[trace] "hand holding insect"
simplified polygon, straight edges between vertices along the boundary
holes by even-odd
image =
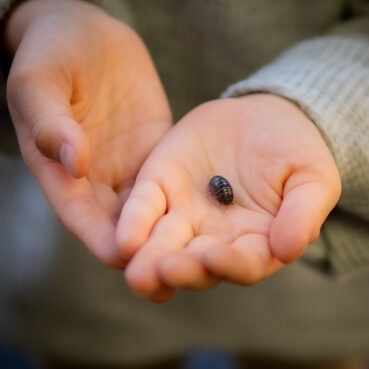
[[[200,290],[210,288],[222,280],[245,285],[255,283],[279,270],[283,265],[296,259],[308,244],[318,236],[321,225],[338,200],[340,193],[340,178],[333,159],[315,125],[292,103],[282,98],[270,95],[257,94],[242,98],[219,100],[207,103],[195,109],[182,119],[164,138],[154,150],[140,170],[134,187],[123,209],[118,226],[117,241],[125,257],[132,258],[126,270],[126,278],[133,291],[146,296],[156,302],[165,302],[171,298],[177,287]],[[229,195],[230,188],[225,192],[216,192],[229,184],[219,179],[210,182],[210,195],[208,188],[209,180],[216,175],[220,175],[228,181],[233,190],[234,200]]]

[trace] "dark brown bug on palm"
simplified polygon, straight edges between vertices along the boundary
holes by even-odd
[[[215,198],[220,204],[229,205],[233,205],[234,203],[234,196],[232,187],[230,184],[224,177],[218,175],[213,177],[212,177],[208,185],[209,194]]]

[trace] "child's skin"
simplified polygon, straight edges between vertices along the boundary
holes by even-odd
[[[126,278],[132,289],[156,302],[163,302],[170,299],[176,286],[194,289],[208,289],[221,280],[244,285],[255,283],[279,270],[283,265],[296,259],[310,242],[318,236],[321,225],[338,200],[340,193],[340,178],[331,154],[314,124],[292,103],[280,97],[263,94],[256,94],[241,98],[218,100],[207,103],[193,110],[178,123],[156,147],[144,164],[137,177],[136,183],[123,209],[118,226],[117,239],[123,254],[128,257],[134,256],[126,270]],[[227,207],[219,205],[207,192],[207,184],[213,175],[222,175],[231,182],[235,196],[235,204]]]
[[[171,115],[165,94],[150,57],[140,38],[130,29],[101,10],[87,3],[73,0],[33,0],[22,4],[14,13],[7,24],[6,37],[10,51],[15,55],[8,81],[8,102],[24,160],[34,175],[55,212],[65,226],[85,244],[88,249],[105,263],[113,267],[121,267],[125,265],[115,242],[116,223],[124,201],[133,185],[136,175],[144,160],[158,141],[172,125]]]
[[[137,35],[127,27],[92,5],[74,0],[33,0],[21,5],[7,23],[6,35],[10,50],[15,54],[8,84],[9,105],[24,159],[62,223],[85,244],[90,251],[105,263],[114,267],[124,267],[132,257],[126,270],[127,280],[132,289],[156,302],[165,302],[171,298],[176,288],[206,289],[223,280],[247,285],[261,280],[297,258],[308,244],[315,239],[325,218],[337,202],[340,194],[340,178],[331,154],[313,123],[292,103],[282,98],[262,93],[240,98],[213,101],[194,109],[167,134],[171,125],[171,116],[166,97],[148,52]],[[223,175],[233,186],[236,204],[226,207],[220,205],[207,193],[207,184],[213,175]],[[127,201],[122,209],[137,175],[137,180]]]

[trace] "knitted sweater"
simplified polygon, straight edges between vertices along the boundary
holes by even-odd
[[[217,97],[224,91],[223,96],[236,96],[261,91],[277,94],[296,102],[316,124],[336,160],[342,179],[343,191],[338,205],[325,222],[319,239],[310,246],[300,260],[255,286],[245,288],[224,284],[210,291],[199,293],[181,292],[166,306],[155,306],[130,294],[119,272],[108,269],[92,257],[57,221],[33,179],[19,158],[0,156],[0,189],[2,196],[0,211],[0,339],[25,345],[45,354],[73,360],[118,363],[146,361],[180,353],[192,347],[202,346],[251,354],[264,354],[293,358],[324,358],[369,353],[369,142],[369,17],[369,3],[363,0],[312,0],[304,2],[296,0],[235,0],[229,1],[169,0],[143,1],[100,0],[100,5],[113,15],[131,24],[147,43],[164,84],[176,119],[200,103]],[[0,0],[0,17],[11,1]],[[6,124],[2,124],[0,136],[5,137]],[[5,86],[0,88],[3,106]],[[2,121],[9,119],[2,108]],[[8,135],[2,149],[13,137]]]

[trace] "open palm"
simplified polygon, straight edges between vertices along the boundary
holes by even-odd
[[[181,120],[158,145],[144,164],[138,175],[136,183],[123,209],[118,226],[118,243],[125,257],[132,258],[126,270],[126,279],[133,290],[148,297],[155,302],[165,302],[171,298],[176,287],[195,289],[208,289],[222,280],[246,285],[255,283],[277,271],[286,263],[295,260],[307,245],[318,236],[321,225],[338,200],[340,192],[340,180],[334,161],[318,131],[311,121],[293,104],[279,97],[264,95],[252,95],[244,98],[213,101],[196,108]],[[223,175],[233,186],[235,204],[227,206],[220,204],[209,193],[207,187],[209,180],[215,175]]]

